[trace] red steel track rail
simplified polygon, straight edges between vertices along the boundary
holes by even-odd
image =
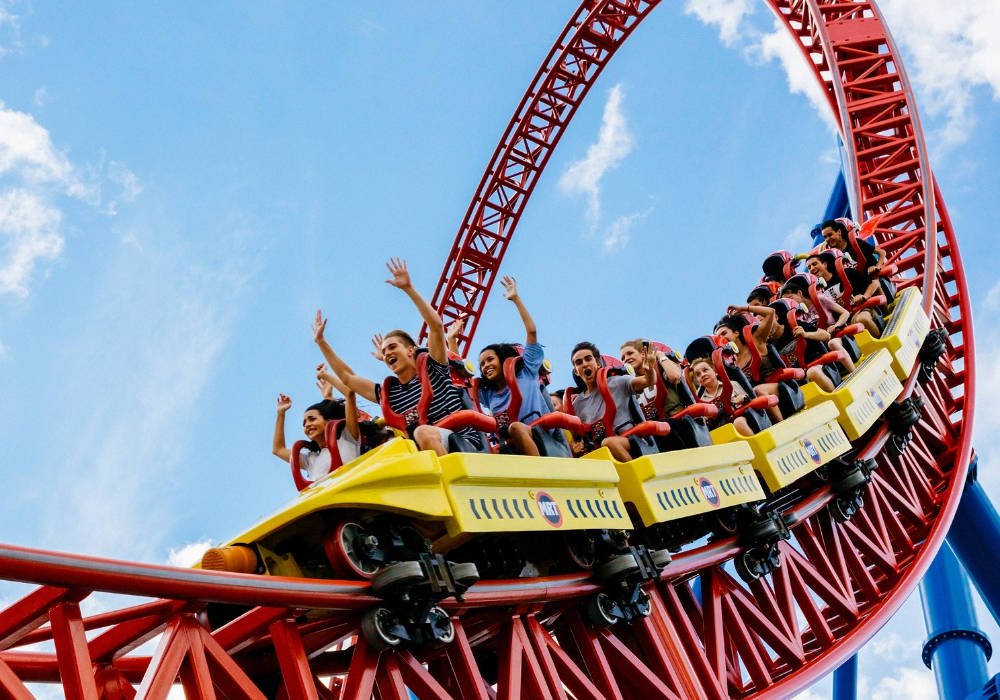
[[[358,634],[360,614],[375,600],[357,583],[263,578],[173,569],[0,546],[0,577],[34,584],[24,598],[0,611],[0,697],[31,698],[26,682],[60,683],[67,698],[163,697],[179,678],[188,697],[391,698],[521,698],[781,698],[811,684],[856,651],[891,616],[920,579],[940,545],[959,501],[969,459],[974,376],[966,283],[950,219],[929,167],[913,97],[895,47],[874,4],[868,1],[768,0],[810,62],[841,127],[862,218],[883,215],[875,233],[908,284],[920,288],[934,326],[948,331],[947,356],[927,383],[908,381],[905,392],[922,397],[925,407],[907,450],[898,456],[885,449],[885,428],[870,437],[860,452],[880,463],[862,510],[845,524],[834,521],[825,505],[830,495],[823,488],[805,496],[793,509],[798,520],[778,571],[749,585],[732,576],[727,563],[739,549],[731,540],[681,552],[651,591],[652,615],[634,624],[596,631],[583,622],[579,603],[597,587],[583,575],[476,584],[463,602],[451,604],[457,639],[441,649],[375,653]],[[468,312],[467,346],[516,224],[535,183],[572,115],[610,57],[656,3],[605,0],[583,2],[543,63],[490,161],[463,222],[434,298],[447,320]],[[110,611],[85,616],[80,609],[91,596],[146,595],[146,602],[125,601]],[[212,602],[241,606],[231,622],[210,631],[204,619]]]

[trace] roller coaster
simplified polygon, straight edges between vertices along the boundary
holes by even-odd
[[[801,411],[749,438],[725,427],[714,430],[711,445],[617,462],[602,448],[556,469],[557,458],[420,452],[405,438],[389,441],[302,490],[291,503],[228,542],[221,571],[171,568],[0,545],[0,577],[34,585],[30,593],[0,611],[0,696],[31,699],[28,683],[58,684],[67,698],[164,698],[179,682],[187,697],[280,698],[779,698],[807,687],[851,657],[890,618],[928,570],[958,509],[972,456],[971,425],[975,377],[968,295],[954,232],[930,166],[910,85],[882,16],[872,1],[767,0],[808,60],[841,130],[848,187],[858,221],[876,221],[872,234],[888,255],[897,291],[881,338],[861,333],[859,367],[831,393],[806,384]],[[494,152],[462,222],[432,301],[446,322],[465,316],[462,347],[467,350],[520,216],[561,135],[607,63],[658,2],[587,0],[576,10],[538,70]],[[519,577],[474,543],[518,532],[538,570]],[[86,616],[80,603],[95,591],[148,599]],[[411,529],[372,525],[371,512],[390,515]]]

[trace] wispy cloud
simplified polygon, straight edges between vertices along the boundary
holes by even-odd
[[[180,567],[190,567],[201,561],[203,555],[212,545],[212,541],[200,541],[184,545],[179,548],[170,548],[166,564],[171,566]]]
[[[975,124],[972,106],[975,89],[985,87],[991,90],[994,100],[1000,99],[1000,35],[995,30],[1000,24],[1000,4],[993,0],[956,0],[942,13],[940,3],[933,0],[881,0],[880,5],[893,35],[902,46],[910,75],[917,91],[922,112],[943,119],[943,124],[935,133],[935,143],[945,149],[965,141]],[[811,67],[792,37],[777,19],[768,31],[754,25],[749,0],[687,0],[685,12],[718,29],[720,38],[726,46],[742,49],[749,60],[769,61],[777,59],[785,71],[790,92],[804,94],[827,124],[834,126],[825,97],[814,77]]]
[[[44,196],[22,188],[15,188],[0,192],[0,295],[9,294],[22,298],[28,296],[30,279],[37,263],[57,258],[63,250],[64,238],[59,232],[62,215]]]
[[[150,235],[143,250],[121,245],[108,265],[106,275],[95,282],[94,308],[85,312],[90,320],[85,335],[65,341],[67,357],[74,358],[64,369],[69,377],[62,397],[67,415],[54,417],[57,422],[76,425],[76,439],[36,458],[38,472],[56,474],[40,521],[45,523],[44,546],[151,561],[162,559],[162,539],[180,516],[172,510],[165,490],[186,454],[202,397],[213,378],[243,307],[242,299],[260,263],[254,254],[243,254],[245,232],[230,233],[225,261],[204,261],[183,242],[171,245],[171,234]],[[107,507],[108,494],[114,494],[114,508]]]
[[[941,146],[946,149],[965,141],[976,122],[972,109],[973,94],[976,89],[986,87],[991,91],[994,100],[1000,99],[1000,34],[996,31],[1000,24],[1000,4],[994,0],[953,0],[943,12],[940,3],[927,0],[882,0],[880,4],[888,25],[908,56],[907,68],[920,98],[920,107],[923,112],[944,119],[944,124],[937,133]]]
[[[588,202],[587,216],[594,226],[600,219],[602,210],[601,195],[601,180],[608,171],[618,166],[633,149],[633,139],[622,106],[625,91],[620,83],[611,88],[603,113],[602,121],[597,141],[588,148],[586,155],[583,159],[570,163],[560,178],[558,185],[562,192],[569,195],[586,195]]]
[[[0,58],[6,55],[20,51],[23,47],[20,31],[20,18],[10,10],[14,3],[5,1],[0,3]]]
[[[869,694],[865,695],[873,700],[898,700],[903,697],[909,700],[937,700],[938,696],[936,683],[933,674],[924,667],[900,667],[890,676],[881,679],[872,687]]]
[[[645,218],[652,212],[653,208],[649,206],[646,210],[616,217],[605,232],[603,236],[602,242],[605,252],[611,253],[616,252],[624,248],[629,243],[631,229],[636,222]]]
[[[795,253],[808,251],[812,246],[812,240],[810,236],[811,226],[804,224],[797,224],[785,237],[782,242],[783,249]]]
[[[55,146],[49,132],[29,114],[7,108],[0,101],[0,297],[11,296],[21,299],[29,297],[32,281],[40,264],[58,259],[64,253],[65,241],[61,228],[64,217],[61,196],[85,202],[110,216],[116,214],[120,202],[133,203],[142,190],[139,179],[125,164],[102,157],[97,166],[75,167],[66,155]]]
[[[790,93],[804,95],[831,131],[837,130],[825,93],[817,81],[811,66],[794,39],[780,22],[775,18],[772,31],[755,35],[748,48],[750,55],[765,63],[777,59],[784,71]]]
[[[752,14],[756,2],[752,6],[750,0],[688,0],[684,8],[685,13],[696,17],[705,24],[716,26],[725,45],[733,48],[742,38],[745,18]]]
[[[996,447],[996,441],[988,437],[1000,433],[1000,404],[994,399],[1000,391],[1000,321],[1000,280],[988,292],[976,311],[980,311],[976,316],[976,397],[974,427],[974,443],[983,467],[1000,464],[1000,448]],[[996,469],[981,468],[978,473],[984,488],[995,497],[1000,493],[1000,476]]]

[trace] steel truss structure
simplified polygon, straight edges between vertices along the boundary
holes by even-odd
[[[740,549],[732,538],[682,551],[650,590],[652,614],[632,624],[597,630],[582,622],[581,601],[599,588],[584,575],[477,583],[461,603],[450,601],[456,640],[442,648],[378,653],[358,633],[362,613],[376,602],[362,583],[267,578],[167,568],[0,546],[0,577],[35,585],[25,597],[0,611],[0,696],[26,700],[32,682],[59,683],[67,698],[161,698],[179,680],[188,698],[265,698],[449,698],[781,698],[810,685],[848,658],[884,624],[920,580],[941,544],[959,502],[969,461],[974,374],[966,285],[952,226],[930,169],[913,97],[896,48],[874,3],[863,0],[767,0],[803,50],[841,126],[860,220],[882,215],[875,235],[901,273],[902,285],[919,287],[933,326],[947,331],[946,357],[925,383],[911,377],[903,394],[921,397],[924,407],[905,452],[887,450],[887,427],[867,437],[858,454],[878,461],[863,510],[843,524],[825,507],[832,495],[821,484],[803,492],[790,509],[795,521],[792,540],[781,544],[783,565],[772,574],[746,585],[726,565]],[[447,321],[469,313],[466,348],[524,206],[560,137],[602,69],[657,1],[587,0],[578,8],[543,63],[518,107],[472,199],[433,299]],[[80,604],[94,592],[146,597],[109,611],[84,616]],[[221,603],[234,606],[234,620],[213,629],[207,624],[207,606]]]

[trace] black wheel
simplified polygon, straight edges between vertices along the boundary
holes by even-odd
[[[435,647],[447,645],[454,641],[455,635],[455,629],[452,620],[446,611],[439,607],[433,607],[428,614],[428,623],[433,639],[428,643]]]
[[[467,588],[471,586],[481,579],[476,564],[469,562],[450,564],[451,571],[456,583]]]
[[[734,558],[733,562],[737,573],[741,579],[747,583],[751,583],[760,578],[769,572],[769,568],[765,560],[761,558],[751,550],[746,550],[741,552]]]
[[[670,552],[666,549],[659,549],[651,552],[651,557],[654,564],[659,568],[663,568],[670,564],[672,560]]]
[[[860,493],[853,497],[836,497],[831,501],[829,505],[831,513],[836,520],[841,523],[846,522],[863,507],[863,495]]]
[[[606,628],[612,626],[617,622],[617,618],[614,613],[615,607],[614,601],[606,593],[598,593],[586,600],[583,610],[585,616],[588,622],[593,626],[597,628]]]
[[[406,561],[392,564],[386,567],[372,579],[372,589],[375,594],[384,596],[392,592],[401,591],[415,584],[425,580],[424,572],[419,562],[413,561]]]
[[[372,648],[378,651],[385,651],[399,646],[403,639],[392,631],[396,623],[393,615],[388,609],[379,607],[367,611],[361,620],[361,631],[365,639]]]
[[[594,578],[601,583],[620,581],[632,573],[638,570],[639,566],[634,555],[630,554],[620,554],[603,563],[594,570]]]

